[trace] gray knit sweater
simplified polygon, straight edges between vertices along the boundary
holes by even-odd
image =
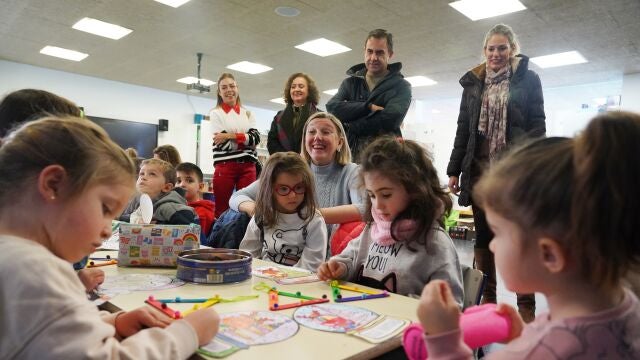
[[[420,295],[425,285],[432,280],[439,279],[446,281],[450,286],[455,299],[462,307],[463,293],[462,274],[458,256],[454,244],[446,232],[440,227],[436,225],[428,234],[427,247],[413,243],[412,246],[417,252],[411,252],[403,242],[396,242],[386,246],[382,246],[373,241],[370,236],[370,225],[367,225],[359,237],[351,241],[342,253],[330,258],[345,264],[348,270],[342,279],[373,287],[383,288],[405,296],[413,294]]]

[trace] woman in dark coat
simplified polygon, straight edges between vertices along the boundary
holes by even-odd
[[[267,146],[269,153],[292,151],[298,153],[301,151],[302,131],[304,125],[308,117],[319,111],[316,107],[319,100],[319,92],[312,78],[304,73],[295,73],[289,77],[285,85],[283,94],[286,104],[286,108],[278,112],[274,118],[268,136]]]
[[[473,209],[476,234],[476,242],[474,251],[476,267],[486,274],[488,279],[483,295],[483,303],[496,303],[496,274],[493,254],[488,247],[493,235],[486,221],[485,213],[472,202],[472,188],[486,167],[506,149],[523,138],[540,137],[545,135],[545,118],[542,89],[540,79],[536,73],[528,69],[528,57],[519,54],[519,45],[515,34],[509,26],[500,24],[495,26],[486,34],[484,42],[484,56],[486,61],[467,72],[460,80],[463,92],[455,140],[447,170],[450,190],[454,193],[459,193],[459,204],[463,206],[471,205]],[[535,299],[533,294],[518,294],[518,305],[520,313],[525,321],[530,322],[535,316]]]

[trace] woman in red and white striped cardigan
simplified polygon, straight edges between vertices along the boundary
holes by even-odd
[[[239,189],[244,188],[256,180],[256,169],[257,157],[256,146],[260,141],[260,135],[256,127],[256,122],[252,113],[241,106],[238,86],[232,74],[224,73],[218,78],[217,106],[209,113],[212,127],[214,172],[213,181],[216,203],[215,215],[217,219],[228,207],[228,202],[234,188]]]

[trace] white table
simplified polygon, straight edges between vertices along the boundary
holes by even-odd
[[[241,350],[225,358],[230,360],[251,359],[366,359],[381,355],[400,346],[400,336],[379,344],[372,344],[356,337],[344,334],[319,331],[300,326],[298,333],[284,342],[256,346],[252,346],[247,350]],[[328,284],[321,282],[293,285],[281,285],[269,280],[253,276],[250,280],[235,284],[213,285],[188,284],[176,288],[152,292],[135,292],[119,295],[109,301],[111,305],[124,310],[131,310],[145,305],[144,301],[151,295],[157,298],[173,298],[177,296],[184,298],[208,298],[217,295],[227,298],[243,295],[260,294],[258,299],[230,303],[219,303],[213,307],[220,313],[255,310],[260,311],[268,311],[268,294],[253,290],[253,286],[261,282],[277,287],[280,291],[294,292],[299,291],[305,295],[319,297],[325,294],[332,300],[331,288]],[[349,305],[365,308],[380,314],[417,321],[416,310],[418,300],[392,293],[390,297],[345,303]],[[175,275],[177,269],[165,268],[141,268],[112,266],[101,267],[107,275],[141,273]],[[169,304],[172,309],[184,311],[191,308],[194,304],[183,304],[174,303]],[[117,252],[109,252],[99,251],[94,256],[104,256],[109,253],[113,259],[117,256]],[[291,317],[296,308],[278,311],[278,313]],[[270,263],[254,259],[252,266],[268,265]]]

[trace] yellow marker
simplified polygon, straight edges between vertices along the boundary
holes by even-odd
[[[214,296],[203,303],[196,304],[190,309],[182,312],[183,317],[184,316],[199,309],[210,307],[218,303],[224,303],[242,301],[255,299],[259,297],[258,295],[254,295],[238,296],[228,299],[223,298],[218,295]]]
[[[220,302],[220,298],[217,294],[216,296],[210,299],[205,302],[200,304],[196,304],[190,309],[183,312],[183,316],[185,316],[197,310],[207,308],[212,306]]]
[[[374,291],[360,288],[352,286],[342,285],[339,284],[333,285],[333,281],[331,285],[340,289],[356,292],[368,294],[373,295],[379,294],[379,291]]]

